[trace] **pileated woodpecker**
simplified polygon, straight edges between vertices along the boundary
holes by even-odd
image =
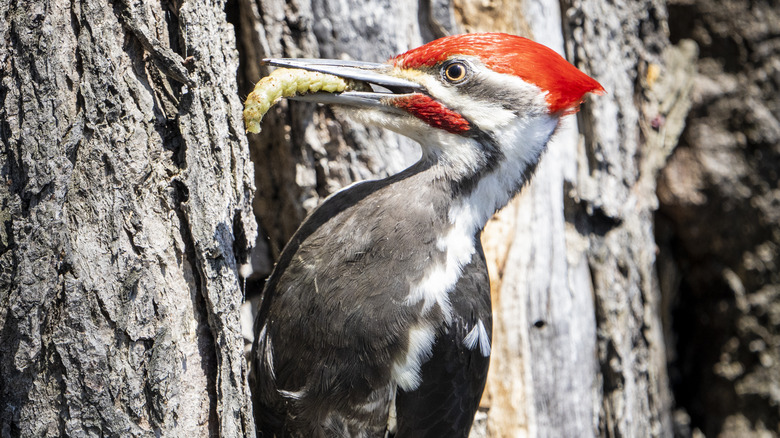
[[[358,183],[331,196],[305,220],[287,245],[266,285],[256,323],[250,380],[258,432],[262,437],[467,437],[485,384],[491,347],[491,308],[488,275],[479,237],[489,217],[508,202],[528,180],[563,115],[575,112],[587,92],[602,93],[604,88],[549,49],[522,37],[492,33],[444,37],[395,57],[383,64],[336,60],[270,59],[272,65],[316,71],[364,82],[374,90],[308,94],[297,99],[333,104],[357,121],[385,127],[415,139],[422,145],[422,159],[405,171],[382,180]]]

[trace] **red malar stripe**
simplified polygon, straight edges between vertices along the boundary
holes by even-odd
[[[397,107],[406,111],[420,119],[431,126],[455,134],[459,134],[469,130],[470,128],[469,122],[456,112],[449,109],[439,103],[430,97],[422,94],[415,94],[410,96],[393,99],[392,104]]]

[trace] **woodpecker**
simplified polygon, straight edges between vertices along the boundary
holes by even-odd
[[[548,48],[525,38],[499,33],[447,36],[397,56],[384,63],[312,59],[268,59],[270,65],[327,73],[366,84],[368,90],[306,94],[295,99],[330,104],[359,122],[385,127],[420,142],[422,158],[406,170],[384,179],[357,183],[331,196],[309,215],[286,246],[266,284],[254,329],[256,338],[252,350],[250,380],[258,433],[262,437],[467,437],[485,385],[491,348],[492,324],[489,279],[479,236],[488,219],[517,193],[529,178],[562,117],[575,112],[587,93],[604,93],[601,85]]]

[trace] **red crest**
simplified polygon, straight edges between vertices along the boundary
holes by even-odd
[[[550,112],[575,112],[587,92],[601,94],[605,91],[599,83],[573,66],[552,49],[522,37],[501,33],[475,33],[441,38],[392,58],[391,62],[402,68],[430,67],[458,55],[465,55],[477,57],[487,66],[498,73],[511,74],[537,86],[547,92],[546,99]]]

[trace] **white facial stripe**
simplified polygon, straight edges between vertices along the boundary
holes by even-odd
[[[509,122],[514,116],[514,112],[504,109],[498,102],[477,101],[471,96],[465,93],[461,93],[457,87],[447,87],[434,77],[426,77],[424,85],[428,90],[432,97],[441,102],[446,102],[446,107],[460,114],[478,127],[484,130],[492,130],[500,126]]]
[[[421,302],[423,312],[429,312],[437,303],[447,321],[451,321],[451,306],[449,295],[456,285],[464,266],[469,263],[475,251],[474,237],[498,208],[503,207],[523,183],[529,166],[537,161],[558,123],[558,117],[547,114],[543,94],[534,86],[514,77],[489,71],[480,74],[480,79],[504,83],[515,89],[515,94],[524,99],[524,90],[528,91],[529,112],[519,114],[505,109],[497,102],[486,102],[487,97],[475,101],[457,95],[454,87],[447,87],[428,75],[419,75],[416,79],[426,84],[433,95],[446,102],[450,108],[461,113],[484,129],[496,128],[490,132],[504,156],[491,172],[483,174],[471,191],[454,202],[447,213],[451,226],[437,242],[437,249],[445,254],[444,261],[428,267],[419,283],[412,285],[406,304],[415,306]],[[382,126],[403,134],[421,143],[425,155],[437,157],[443,178],[456,181],[472,175],[485,165],[485,153],[482,146],[474,139],[432,128],[412,115],[406,116],[373,109],[354,110],[346,113],[360,122]],[[434,336],[431,327],[417,328],[414,337],[426,342],[414,342],[404,362],[395,364],[392,372],[402,389],[417,387],[421,358],[430,351]],[[489,343],[479,343],[481,348],[489,348]]]
[[[504,156],[493,171],[483,176],[471,192],[454,202],[448,213],[451,226],[445,235],[441,236],[437,243],[437,249],[445,253],[444,262],[429,266],[420,282],[413,285],[406,300],[406,305],[415,305],[422,302],[424,313],[433,308],[434,304],[438,304],[448,322],[452,319],[449,295],[456,285],[464,266],[469,263],[475,251],[474,237],[498,208],[504,206],[522,183],[529,165],[537,161],[550,136],[557,126],[558,117],[542,116],[537,118],[516,119],[504,127],[496,140],[499,144]],[[446,136],[446,139],[439,138],[440,143],[426,143],[442,145],[441,160],[455,160],[473,156],[474,151],[480,151],[481,147],[474,140],[432,129],[426,126],[423,131],[429,137],[433,135]],[[448,167],[458,169],[464,175],[473,170],[474,162],[459,162]]]
[[[432,97],[441,102],[445,103],[448,108],[460,114],[483,131],[494,132],[502,129],[517,117],[515,111],[506,109],[497,96],[475,96],[464,92],[462,87],[456,85],[450,86],[443,84],[436,76],[428,75],[415,78],[425,86]],[[523,108],[523,113],[538,114],[546,112],[548,107],[545,98],[545,94],[536,85],[529,83],[513,75],[498,73],[486,67],[476,58],[471,58],[470,63],[473,76],[470,80],[474,80],[486,84],[486,88],[498,90],[512,90],[512,94],[523,97],[522,102],[517,102],[518,106],[523,105],[529,108]]]

